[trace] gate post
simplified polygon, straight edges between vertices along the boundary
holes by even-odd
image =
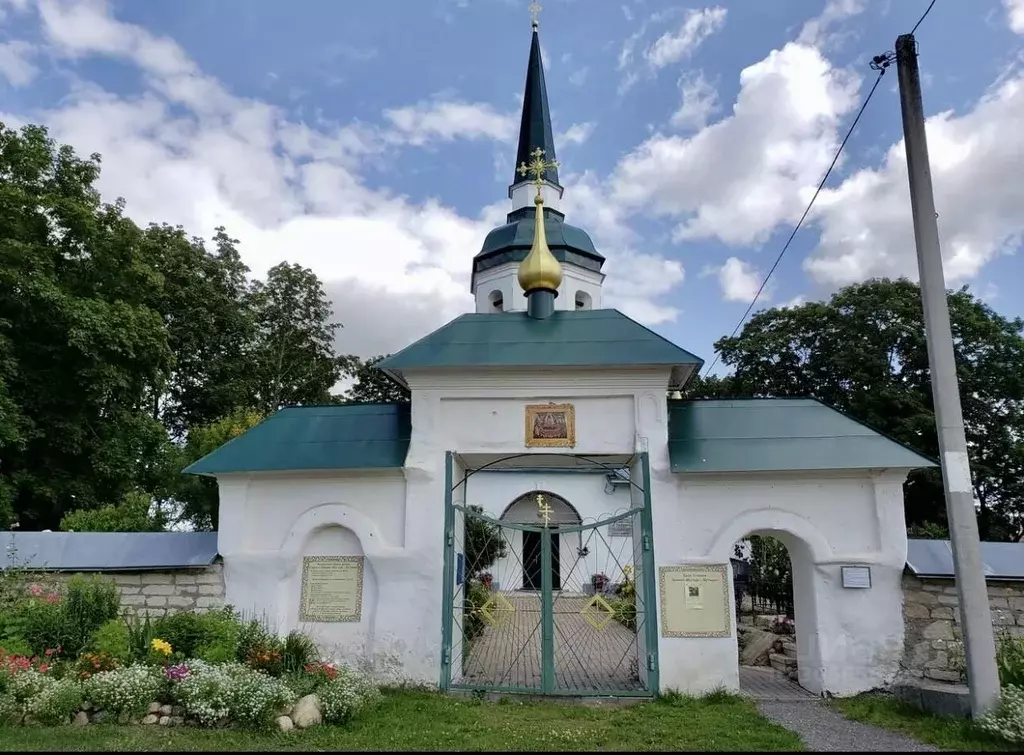
[[[443,588],[442,593],[442,628],[441,661],[439,686],[442,691],[448,691],[451,681],[453,612],[454,590],[454,513],[452,497],[453,477],[453,454],[449,450],[446,454],[445,479],[444,526]]]
[[[554,630],[553,607],[553,586],[551,568],[552,563],[551,540],[550,529],[544,528],[541,533],[541,672],[542,690],[548,694],[554,692]]]
[[[650,465],[648,452],[643,451],[640,459],[643,478],[643,508],[641,512],[641,519],[643,539],[642,563],[643,569],[645,623],[647,659],[637,659],[641,663],[646,662],[648,686],[650,692],[657,696],[660,692],[660,679],[658,657],[659,628],[658,617],[658,587],[654,552]]]

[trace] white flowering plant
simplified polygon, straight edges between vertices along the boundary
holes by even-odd
[[[30,699],[27,704],[27,712],[43,724],[56,725],[68,723],[72,715],[79,710],[84,697],[81,683],[76,679],[68,677],[48,685],[38,694]]]
[[[0,696],[0,727],[16,723],[20,718],[21,711],[22,706],[12,694],[3,692]]]
[[[142,714],[151,702],[157,699],[163,688],[163,682],[158,668],[142,664],[134,664],[93,675],[83,683],[86,697],[95,707],[117,715],[124,713],[135,716]]]
[[[998,705],[995,710],[978,719],[978,725],[982,730],[999,737],[1013,744],[1024,745],[1024,687],[1010,685],[1003,687]]]
[[[241,663],[210,664],[199,660],[191,660],[182,665],[188,668],[176,674],[171,687],[172,695],[185,709],[187,713],[206,726],[230,719],[246,726],[268,725],[276,712],[295,701],[294,693],[281,681]]]
[[[321,703],[321,709],[324,720],[332,724],[344,724],[359,712],[374,705],[380,698],[380,692],[376,685],[366,676],[350,669],[339,667],[335,676],[319,685],[316,693]]]
[[[51,676],[34,668],[29,668],[8,678],[7,687],[9,693],[20,703],[25,703],[32,698],[36,697],[57,681]]]

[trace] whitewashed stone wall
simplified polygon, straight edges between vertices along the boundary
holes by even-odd
[[[112,580],[117,584],[121,597],[121,606],[143,616],[158,617],[181,611],[203,611],[224,605],[224,583],[221,563],[202,568],[182,570],[101,573],[101,577]],[[60,577],[65,580],[70,578],[71,574],[64,574]]]
[[[964,680],[964,668],[959,605],[954,581],[920,579],[906,572],[903,579],[905,630],[905,647],[903,670],[905,676],[955,683]],[[1003,633],[1016,637],[1024,637],[1024,582],[991,581],[987,584],[992,623],[997,635]]]

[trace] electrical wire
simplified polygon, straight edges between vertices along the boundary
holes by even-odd
[[[758,300],[768,282],[802,225],[835,166],[866,107],[875,93],[885,71],[895,57],[891,53],[873,57],[871,68],[878,71],[878,75],[869,93],[862,104],[848,131],[810,201],[769,271],[760,285],[751,302],[730,335],[732,339],[742,326]],[[909,33],[913,35],[935,5],[936,0],[932,0]],[[717,353],[704,375],[706,377],[718,362],[721,355]]]
[[[936,0],[932,0],[928,6],[925,11],[917,22],[912,29],[910,33],[912,36],[916,31],[920,25],[925,19],[928,15],[932,8],[935,4]]]
[[[758,300],[769,280],[793,241],[797,233],[803,224],[836,164],[867,106],[875,93],[884,74],[885,68],[881,68],[875,81],[846,134],[829,166],[818,185],[806,208],[758,289],[743,315],[732,332],[730,338],[735,336]],[[705,378],[718,362],[720,354],[716,353],[715,358],[705,373]]]

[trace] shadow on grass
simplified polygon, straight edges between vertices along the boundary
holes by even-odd
[[[913,706],[882,693],[868,693],[852,698],[831,700],[829,704],[850,719],[889,730],[907,734],[922,742],[932,744],[945,750],[958,751],[1013,751],[1017,748],[976,728],[972,723],[966,720],[940,717],[926,713]]]
[[[124,727],[90,725],[84,729],[31,727],[3,729],[0,735],[0,750],[35,751],[117,750],[122,751],[180,750],[187,751],[300,751],[323,750],[374,751],[427,751],[450,750],[473,751],[791,751],[803,749],[798,736],[760,716],[751,702],[725,691],[699,698],[673,694],[653,702],[630,705],[571,705],[517,701],[511,696],[498,703],[454,698],[431,692],[405,690],[387,692],[380,706],[342,727],[323,726],[291,733],[136,726]]]

